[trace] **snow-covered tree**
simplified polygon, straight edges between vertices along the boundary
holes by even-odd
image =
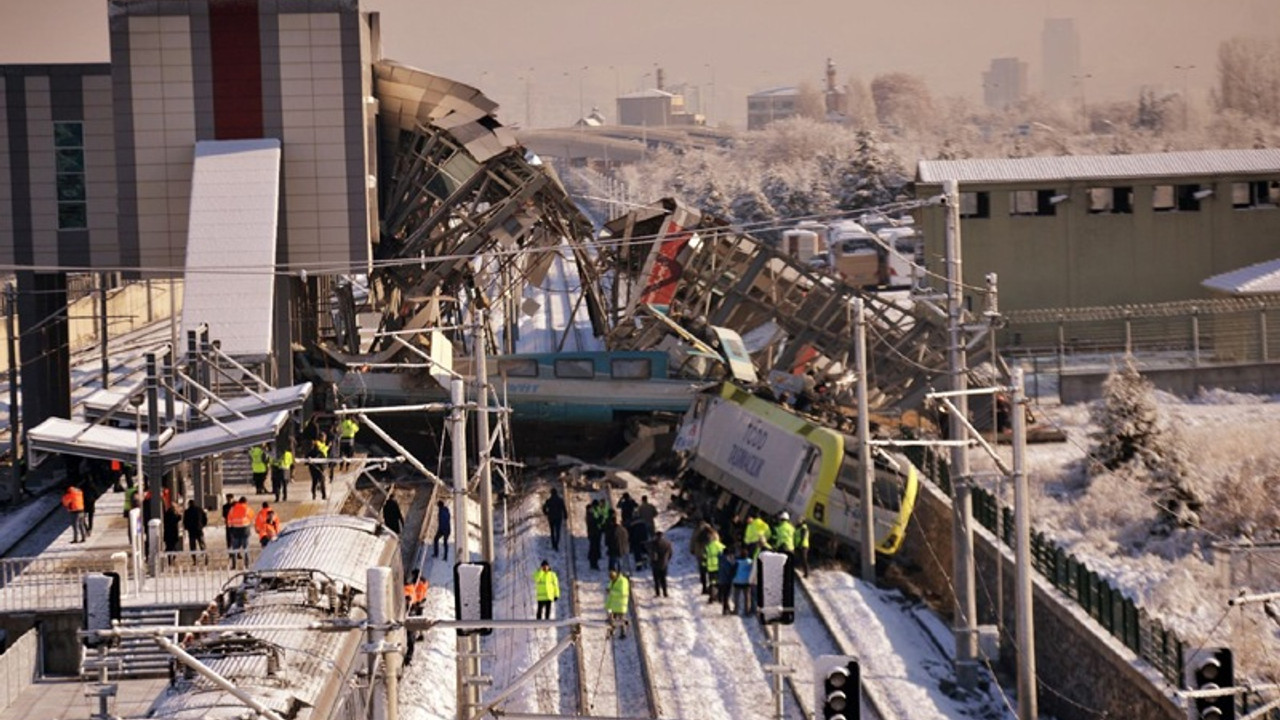
[[[1091,410],[1092,421],[1100,427],[1092,436],[1095,442],[1090,454],[1094,476],[1106,472],[1124,474],[1147,485],[1157,512],[1157,519],[1151,530],[1152,534],[1165,535],[1176,529],[1197,526],[1203,501],[1192,481],[1186,450],[1177,435],[1163,426],[1151,383],[1140,375],[1131,357],[1127,357],[1121,366],[1113,369],[1103,385],[1103,397]]]

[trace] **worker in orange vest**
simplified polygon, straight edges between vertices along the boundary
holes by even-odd
[[[404,589],[406,604],[406,612],[410,614],[421,614],[427,595],[429,584],[425,579],[421,578],[420,571],[416,569],[412,573],[410,581],[405,584]]]
[[[254,522],[254,514],[245,496],[241,496],[237,502],[230,507],[227,516],[227,525],[229,533],[230,546],[228,548],[232,569],[236,568],[238,559],[243,557],[246,569],[248,568],[248,553],[249,531]]]
[[[83,543],[86,539],[88,533],[85,514],[84,494],[76,485],[69,484],[61,499],[61,503],[70,513],[72,517],[73,537],[72,543]]]
[[[259,537],[261,546],[264,547],[278,536],[280,531],[280,522],[274,510],[269,505],[269,503],[264,501],[261,508],[256,515],[254,523]]]

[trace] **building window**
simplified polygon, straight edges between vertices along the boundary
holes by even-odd
[[[1184,212],[1195,212],[1200,210],[1200,200],[1197,196],[1200,190],[1199,184],[1177,185],[1177,210]]]
[[[1232,183],[1232,197],[1233,207],[1237,209],[1261,208],[1273,208],[1280,203],[1280,181],[1265,181],[1238,182]]]
[[[1158,185],[1153,187],[1153,196],[1152,207],[1155,212],[1169,212],[1176,209],[1174,186],[1170,185]]]
[[[1101,188],[1089,188],[1086,193],[1089,200],[1088,213],[1093,214],[1132,214],[1132,187],[1103,187]]]
[[[75,230],[87,228],[87,212],[85,170],[84,134],[82,122],[55,122],[54,133],[58,230]]]
[[[1023,190],[1010,192],[1010,216],[1054,216],[1056,204],[1052,201],[1056,195],[1055,190]]]
[[[960,218],[990,218],[990,192],[960,192]]]

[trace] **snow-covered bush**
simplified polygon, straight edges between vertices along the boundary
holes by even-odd
[[[1156,518],[1150,530],[1153,535],[1166,535],[1177,529],[1196,527],[1200,521],[1198,513],[1204,503],[1195,485],[1187,458],[1187,450],[1175,431],[1163,425],[1155,398],[1153,385],[1139,374],[1131,358],[1127,357],[1121,366],[1114,368],[1103,385],[1103,399],[1092,409],[1092,419],[1099,429],[1092,435],[1095,443],[1090,454],[1091,474],[1118,473],[1146,486],[1157,511]]]

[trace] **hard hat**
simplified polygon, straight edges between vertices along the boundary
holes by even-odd
[[[779,516],[780,520],[786,521],[790,521],[790,514],[786,511],[782,511]]]

